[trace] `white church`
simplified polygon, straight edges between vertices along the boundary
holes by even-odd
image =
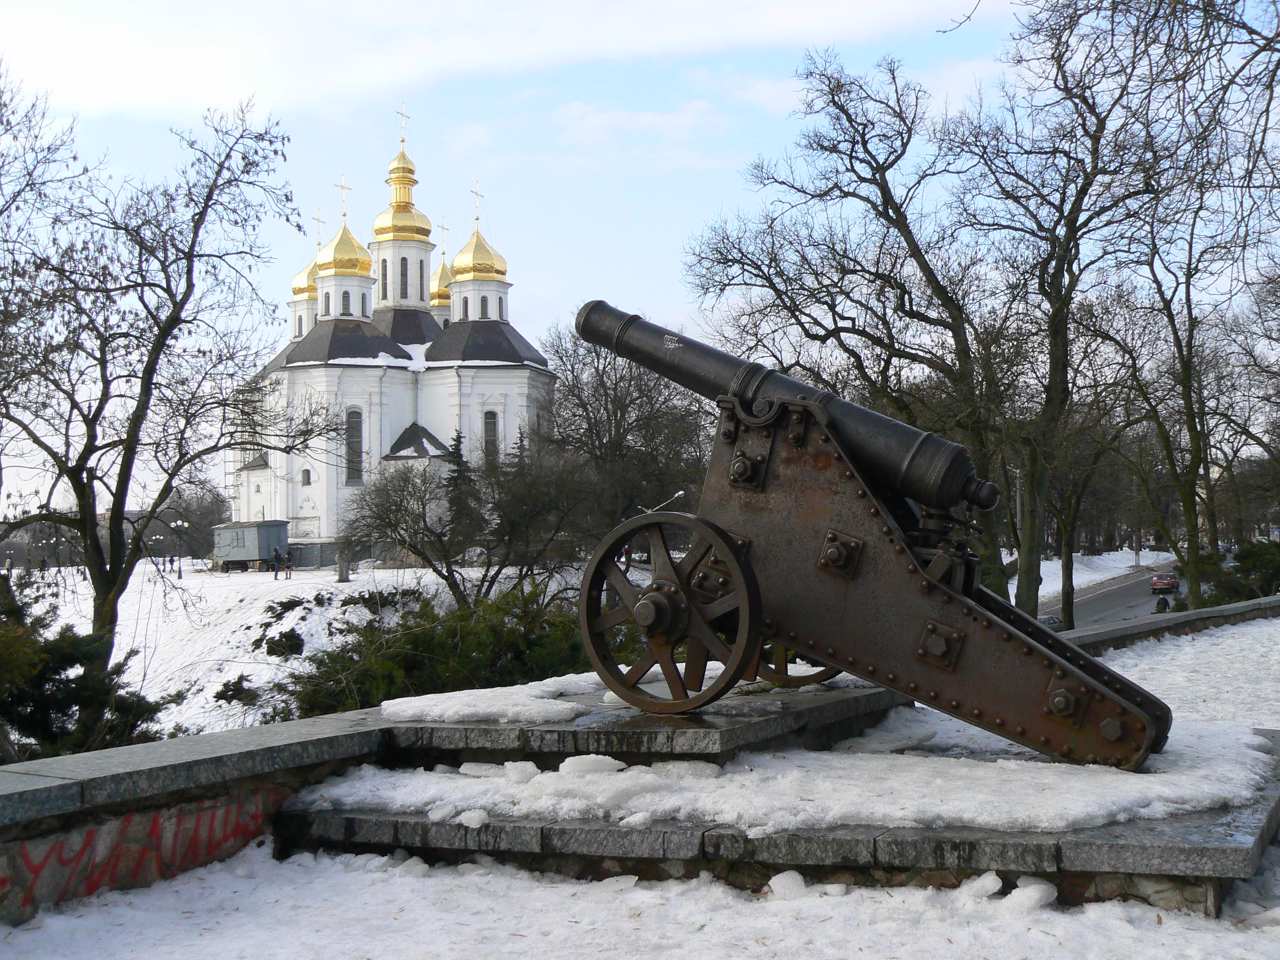
[[[455,433],[460,433],[468,460],[499,456],[513,448],[521,432],[532,434],[549,421],[554,379],[543,356],[512,326],[507,262],[480,233],[479,224],[450,264],[444,257],[432,268],[431,220],[414,205],[415,168],[402,142],[388,169],[389,206],[375,218],[369,246],[362,245],[343,220],[340,230],[293,280],[290,308],[291,339],[262,372],[288,404],[310,394],[344,415],[344,443],[304,454],[246,453],[228,467],[233,522],[286,521],[293,556],[302,564],[332,563],[346,502],[376,471],[398,463],[424,463],[447,452]]]

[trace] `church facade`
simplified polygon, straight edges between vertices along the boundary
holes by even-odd
[[[554,379],[543,356],[513,327],[507,262],[481,234],[478,221],[469,239],[450,263],[442,254],[433,268],[432,222],[415,205],[416,169],[402,146],[388,167],[389,205],[375,220],[367,248],[348,228],[344,214],[341,228],[294,279],[289,307],[291,339],[261,373],[286,405],[321,402],[341,416],[345,431],[338,442],[301,453],[245,452],[228,465],[233,521],[287,520],[290,546],[300,563],[332,563],[347,501],[378,471],[402,463],[427,463],[444,455],[456,434],[461,434],[465,456],[474,461],[509,453],[521,434],[531,435],[549,421]]]

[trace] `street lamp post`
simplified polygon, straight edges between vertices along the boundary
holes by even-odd
[[[171,525],[177,534],[178,542],[178,558],[177,579],[181,581],[183,577],[182,566],[182,553],[184,549],[184,535],[185,529],[189,527],[189,523],[182,519],[177,519]]]

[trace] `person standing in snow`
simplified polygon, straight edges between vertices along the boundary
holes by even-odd
[[[291,580],[293,569],[292,552],[287,550],[284,556],[285,580]]]
[[[279,575],[281,568],[281,555],[278,547],[274,547],[272,553],[272,562],[273,580],[278,580]]]

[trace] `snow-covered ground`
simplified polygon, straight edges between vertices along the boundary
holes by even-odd
[[[1173,563],[1176,559],[1172,553],[1142,550],[1136,559],[1133,550],[1125,550],[1096,555],[1075,554],[1073,561],[1073,583],[1075,590],[1129,573],[1141,567],[1156,567]],[[1041,582],[1039,595],[1041,603],[1059,596],[1062,589],[1061,566],[1059,559],[1042,560],[1040,572]],[[1016,593],[1018,577],[1009,580],[1010,597]],[[1006,561],[1013,559],[1013,554],[1005,556]]]
[[[140,565],[121,603],[115,660],[134,652],[125,677],[152,698],[177,690],[187,690],[186,701],[168,709],[161,719],[165,728],[179,723],[194,733],[254,724],[259,718],[254,709],[213,699],[224,682],[243,674],[254,684],[270,683],[294,667],[285,658],[268,653],[264,640],[294,630],[306,653],[332,645],[344,625],[362,625],[379,616],[388,624],[397,615],[393,609],[378,609],[342,600],[363,593],[388,593],[405,589],[433,590],[439,583],[424,570],[367,568],[354,572],[349,583],[337,584],[334,570],[297,570],[289,580],[258,572],[228,574],[185,570],[182,581]],[[92,606],[90,585],[76,576],[63,577],[59,603],[60,618],[82,630],[89,628]],[[270,605],[296,601],[300,604],[276,616]]]
[[[958,890],[872,889],[810,884],[788,871],[756,893],[738,891],[706,877],[691,881],[639,882],[626,876],[593,883],[530,873],[484,860],[451,868],[401,856],[301,855],[276,864],[263,846],[149,889],[109,894],[47,910],[26,926],[0,933],[0,958],[94,960],[147,956],[180,956],[187,960],[244,957],[255,960],[372,957],[478,958],[515,956],[666,958],[677,948],[697,957],[907,957],[1228,958],[1272,960],[1280,956],[1280,847],[1270,847],[1259,875],[1235,886],[1220,921],[1120,902],[1065,908],[1053,906],[1051,890],[1033,879],[1004,897],[993,874],[972,879]],[[1259,621],[1118,651],[1107,659],[1169,702],[1175,714],[1174,735],[1163,761],[1185,748],[1233,750],[1232,735],[1247,747],[1248,725],[1280,727],[1280,621]],[[1064,808],[1101,784],[1081,779],[1094,771],[1029,761],[1009,751],[981,763],[965,757],[982,745],[967,727],[921,710],[902,711],[863,742],[869,752],[829,754],[830,766],[892,756],[879,751],[905,750],[896,760],[931,765],[934,780],[908,787],[940,809],[952,773],[961,761],[997,776],[1033,778],[1060,769],[1073,787],[1044,786]],[[468,804],[547,775],[524,767],[436,775],[472,785]],[[578,760],[563,778],[605,777],[621,785],[629,774],[616,763]],[[691,789],[704,789],[730,777],[705,769]],[[1130,775],[1098,770],[1117,781],[1161,780],[1165,773]],[[1006,811],[1026,799],[1005,794],[987,802]],[[475,824],[485,816],[482,805],[455,814]],[[682,771],[686,782],[696,777],[697,764]],[[809,792],[820,793],[819,780],[809,776]]]

